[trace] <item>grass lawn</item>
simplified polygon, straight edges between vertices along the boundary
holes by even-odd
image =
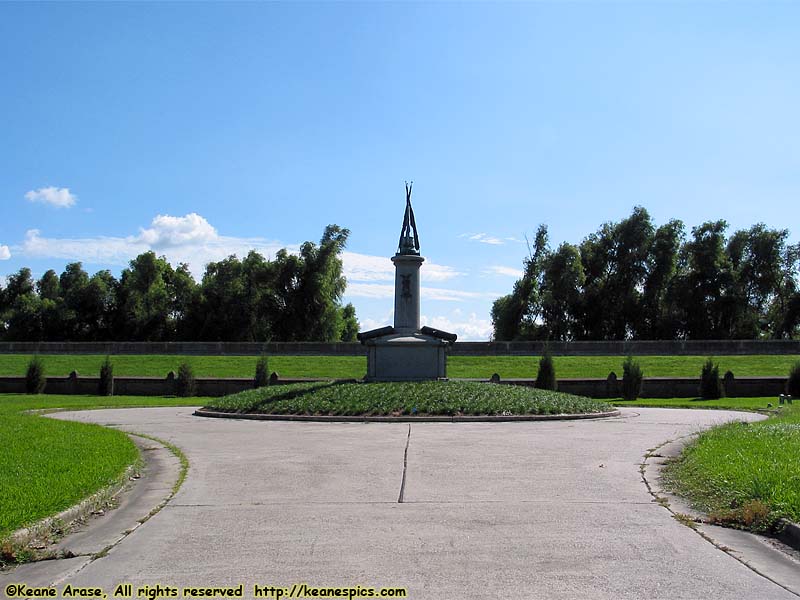
[[[712,400],[677,398],[638,399],[634,401],[626,401],[619,399],[611,401],[616,407],[654,407],[677,408],[706,409],[721,409],[755,411],[778,409],[778,402],[776,396],[769,397],[741,398],[725,398]],[[772,403],[772,407],[767,406]]]
[[[777,518],[782,517],[800,523],[800,405],[782,408],[779,415],[758,423],[733,423],[720,426],[703,433],[686,448],[679,459],[667,465],[664,479],[673,491],[691,500],[697,508],[709,514],[711,522],[745,527],[755,530],[769,530]]]
[[[15,530],[66,509],[118,479],[129,465],[138,460],[138,450],[128,437],[121,432],[95,425],[63,421],[21,413],[26,410],[63,408],[70,409],[133,406],[195,405],[204,403],[204,399],[192,398],[186,399],[132,397],[0,395],[0,520],[0,540]]]
[[[494,385],[485,383],[451,381],[447,382],[397,383],[336,383],[298,384],[260,388],[210,400],[206,407],[228,412],[313,415],[513,415],[583,413],[608,411],[611,407],[605,402],[568,394],[519,386]]]
[[[112,357],[115,376],[153,376],[164,377],[171,370],[176,372],[183,361],[190,363],[197,377],[253,377],[257,356],[116,355]],[[269,369],[285,377],[362,378],[366,371],[366,358],[361,356],[270,356]],[[448,375],[453,378],[489,378],[495,371],[503,378],[536,378],[539,356],[451,356],[448,360]],[[731,369],[736,376],[787,376],[791,365],[800,360],[798,355],[722,356],[714,359],[720,364],[720,375]],[[557,378],[606,377],[612,369],[621,378],[623,356],[556,356],[554,360]],[[702,356],[637,356],[646,377],[663,376],[685,376],[698,377],[706,357]],[[67,375],[74,369],[81,375],[96,376],[105,357],[101,355],[42,355],[47,375]],[[0,376],[24,375],[31,355],[0,354]]]

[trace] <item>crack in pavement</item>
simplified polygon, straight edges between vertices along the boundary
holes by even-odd
[[[403,467],[403,471],[400,490],[398,499],[397,503],[404,503],[404,492],[406,480],[408,457],[408,450],[410,442],[411,430],[411,423],[408,426],[408,432],[406,444],[404,452]]]
[[[602,505],[625,506],[654,506],[652,501],[563,500],[416,500],[408,501],[404,499],[402,503],[411,504],[447,505],[496,504],[547,504],[570,505]],[[358,505],[395,505],[399,501],[380,501],[354,500],[352,501],[295,501],[244,503],[205,504],[170,503],[163,509],[186,508],[211,508],[290,506],[317,506]]]

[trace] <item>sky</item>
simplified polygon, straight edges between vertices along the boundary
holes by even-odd
[[[392,323],[393,263],[405,205],[404,181],[414,181],[413,203],[425,262],[422,268],[422,322],[474,341],[491,337],[491,302],[512,289],[538,224],[548,225],[551,244],[578,243],[605,222],[622,220],[638,205],[646,207],[657,225],[677,217],[688,229],[707,220],[727,219],[730,232],[759,223],[790,230],[790,242],[799,241],[800,143],[800,4],[793,2],[568,2],[512,3],[0,3],[0,278],[27,266],[38,276],[51,267],[60,273],[68,262],[81,261],[89,273],[108,267],[116,276],[136,254],[152,249],[175,264],[186,261],[199,280],[207,262],[255,249],[267,256],[320,238],[326,225],[334,223],[351,230],[343,267],[349,283],[344,301],[354,303],[363,330]]]

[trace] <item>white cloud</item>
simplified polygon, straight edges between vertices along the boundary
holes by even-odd
[[[467,318],[463,318],[463,313],[458,307],[451,311],[449,316],[440,315],[436,316],[421,315],[420,319],[421,325],[430,327],[457,334],[460,341],[481,341],[490,339],[493,332],[491,321],[478,318],[475,312],[471,312]],[[360,331],[367,331],[393,324],[393,310],[377,319],[369,318],[359,319]]]
[[[68,208],[74,205],[78,198],[70,192],[68,188],[57,188],[52,186],[29,191],[25,194],[25,198],[30,202],[48,204],[60,208]]]
[[[383,281],[394,281],[395,273],[395,267],[388,257],[375,256],[343,251],[342,257],[344,274],[348,281],[368,282]],[[426,261],[421,270],[421,280],[426,281],[446,281],[465,274],[451,267]]]
[[[458,302],[473,299],[493,299],[503,295],[487,292],[474,292],[441,288],[421,286],[421,299],[445,301],[453,301]],[[386,299],[394,297],[394,284],[356,283],[349,283],[346,290],[346,296],[367,298]]]
[[[393,281],[394,277],[394,266],[389,258],[377,256],[367,255],[345,251],[342,253],[343,269],[344,274],[348,281],[359,281],[363,282],[380,281]]]
[[[182,217],[175,217],[167,215],[157,215],[153,220],[150,228],[140,230],[139,240],[154,248],[158,248],[180,246],[190,244],[202,244],[216,242],[219,238],[217,231],[205,218],[195,213],[191,213]]]
[[[28,258],[57,258],[70,261],[81,261],[92,264],[103,264],[125,266],[134,257],[151,249],[167,257],[171,264],[188,263],[195,278],[200,279],[208,262],[220,260],[234,254],[243,257],[252,249],[268,256],[287,246],[261,238],[244,238],[221,236],[202,216],[192,213],[183,217],[160,215],[153,219],[150,227],[140,229],[139,235],[122,237],[66,238],[44,238],[39,230],[33,229],[28,231],[22,244],[15,248],[15,253]]]
[[[434,316],[430,317],[423,315],[421,317],[421,324],[452,333],[457,333],[459,341],[480,341],[490,339],[493,332],[491,321],[483,319],[479,319],[475,313],[470,313],[469,317],[465,320],[458,319],[454,320],[446,316]],[[460,312],[456,314],[454,311],[453,316],[460,317]]]
[[[243,258],[250,250],[255,250],[268,257],[274,255],[281,247],[297,253],[298,246],[288,246],[261,238],[246,238],[222,236],[202,215],[191,213],[184,216],[157,215],[148,227],[139,229],[139,234],[123,237],[63,238],[47,238],[37,228],[28,231],[22,244],[13,248],[15,255],[31,258],[52,258],[96,264],[126,266],[131,259],[151,249],[164,256],[173,264],[187,263],[196,280],[201,278],[208,262],[220,260],[234,254]],[[393,299],[395,269],[389,258],[349,252],[343,252],[343,272],[348,280],[346,295],[350,297]],[[475,292],[423,286],[421,292],[423,299],[459,302],[472,299],[496,298],[499,294]],[[421,273],[423,281],[440,282],[453,279],[464,274],[452,267],[425,261]]]
[[[86,238],[43,238],[39,229],[31,229],[26,232],[25,238],[17,253],[27,258],[58,258],[68,260],[79,260],[90,263],[103,263],[123,265],[134,256],[149,249],[145,245],[137,242],[134,237],[124,238],[108,237]]]
[[[366,317],[368,318],[360,318],[359,323],[360,331],[368,331],[393,324],[394,311],[393,308],[379,318],[377,319]]]
[[[476,241],[482,243],[493,245],[502,245],[505,243],[504,240],[486,233],[478,233],[474,234],[462,234],[458,237],[466,237],[470,241]]]
[[[502,266],[498,265],[494,265],[483,270],[484,273],[488,274],[508,276],[513,277],[520,278],[524,274],[522,270],[511,267]]]
[[[373,298],[379,299],[394,298],[394,284],[356,283],[348,283],[345,293],[346,296],[350,297]]]
[[[6,245],[0,245],[0,260],[7,260],[11,258],[10,248]]]

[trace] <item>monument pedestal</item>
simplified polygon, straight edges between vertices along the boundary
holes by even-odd
[[[388,335],[368,339],[363,342],[367,348],[367,381],[410,381],[433,380],[446,378],[446,354],[449,343],[445,340],[418,332],[399,332]]]

